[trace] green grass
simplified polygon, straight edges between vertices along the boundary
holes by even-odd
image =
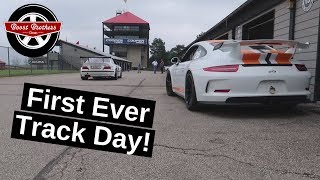
[[[51,74],[68,73],[76,73],[80,71],[68,70],[32,70],[32,71],[29,69],[21,70],[17,70],[11,69],[10,72],[10,76],[17,76],[34,75],[42,75]],[[5,70],[0,70],[0,77],[9,77],[9,70],[7,69]]]

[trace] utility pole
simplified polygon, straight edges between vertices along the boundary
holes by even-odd
[[[124,13],[128,11],[128,10],[127,7],[128,9],[127,4],[127,0],[124,0],[125,4],[125,8]]]
[[[49,53],[51,52],[48,52],[47,55],[47,69],[49,72]]]
[[[103,52],[105,52],[105,46],[104,33],[104,23],[102,23],[102,34],[103,48]]]
[[[8,52],[8,60],[9,72],[9,76],[11,76],[11,72],[10,59],[10,47],[7,47],[7,52],[8,50],[7,54]]]

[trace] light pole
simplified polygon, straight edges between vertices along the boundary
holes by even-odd
[[[7,54],[8,52],[8,58],[9,72],[9,76],[11,76],[11,72],[10,59],[10,47],[7,47],[7,52],[8,50]]]

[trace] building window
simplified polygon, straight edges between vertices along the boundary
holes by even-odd
[[[207,53],[206,49],[201,46],[199,46],[197,50],[195,52],[192,59],[198,59],[205,56]]]
[[[115,52],[115,56],[116,56],[126,59],[127,57],[127,52]]]
[[[119,39],[139,39],[139,36],[114,36],[114,38]]]
[[[139,26],[114,26],[114,31],[139,31]]]

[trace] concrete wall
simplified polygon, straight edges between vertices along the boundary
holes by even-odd
[[[138,65],[141,61],[141,54],[142,56],[141,49],[143,47],[139,46],[129,46],[128,48],[127,55],[127,59],[131,61],[132,61],[132,67],[138,67]]]
[[[142,47],[141,51],[143,59],[142,60],[142,67],[147,67],[148,66],[148,62],[149,56],[148,58],[149,55],[148,50],[149,50],[147,46],[143,46],[145,47]]]
[[[314,1],[314,3],[310,11],[307,12],[303,11],[302,6],[302,0],[297,0],[296,18],[295,33],[295,40],[303,43],[308,42],[310,43],[310,48],[306,50],[300,51],[302,52],[297,52],[294,58],[303,62],[307,67],[312,74],[313,78],[312,76],[310,87],[310,90],[313,94],[315,84],[316,64],[317,54],[318,48],[317,50],[318,41],[319,19],[320,2],[318,1]]]
[[[125,46],[113,46],[112,48],[112,52],[126,52],[127,51],[127,47]]]
[[[112,48],[112,52],[121,53],[126,54],[126,57],[122,57],[122,58],[127,59],[133,62],[132,67],[134,67],[136,68],[141,61],[141,63],[142,67],[147,67],[148,55],[148,46],[115,46]]]

